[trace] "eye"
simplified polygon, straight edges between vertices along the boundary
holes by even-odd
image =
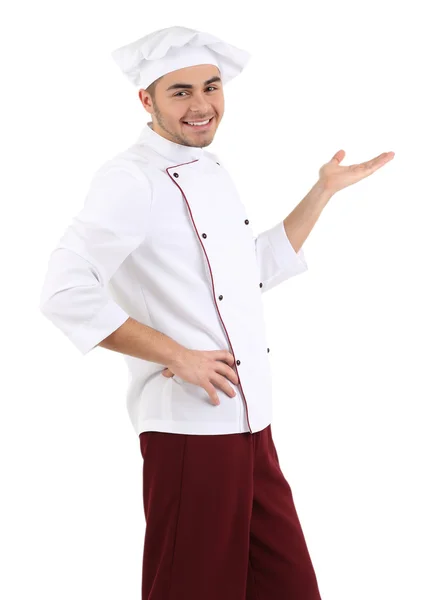
[[[173,96],[179,96],[179,95],[187,92],[184,91],[182,91],[177,93]],[[213,88],[214,89],[218,89],[217,87],[213,86],[209,86],[205,89]]]

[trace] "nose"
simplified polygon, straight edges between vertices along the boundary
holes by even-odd
[[[206,115],[212,114],[209,103],[205,97],[200,96],[192,99],[189,108],[190,112],[195,114],[196,113]]]

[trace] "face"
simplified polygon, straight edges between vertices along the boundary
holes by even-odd
[[[157,81],[155,89],[155,99],[153,100],[148,92],[143,89],[139,89],[139,97],[146,111],[152,115],[153,130],[160,135],[176,143],[189,146],[202,147],[208,146],[212,141],[224,113],[224,98],[219,68],[214,65],[203,64],[177,70],[166,74]],[[203,121],[211,118],[210,123],[204,127],[189,125],[185,122],[194,122]]]

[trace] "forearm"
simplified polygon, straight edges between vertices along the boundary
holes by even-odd
[[[121,326],[98,344],[101,347],[152,362],[158,363],[166,366],[175,361],[186,349],[186,348],[169,337],[164,334],[129,317]]]
[[[322,211],[333,194],[325,189],[318,180],[303,199],[284,220],[284,228],[289,241],[297,253],[300,249],[311,231]]]

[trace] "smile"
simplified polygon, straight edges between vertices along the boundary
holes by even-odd
[[[199,131],[201,130],[205,130],[209,129],[212,123],[214,117],[211,117],[209,120],[205,121],[197,121],[194,123],[199,123],[198,125],[190,124],[195,122],[187,122],[183,121],[184,124],[188,127],[192,129],[195,129]],[[204,124],[199,124],[202,123]]]

